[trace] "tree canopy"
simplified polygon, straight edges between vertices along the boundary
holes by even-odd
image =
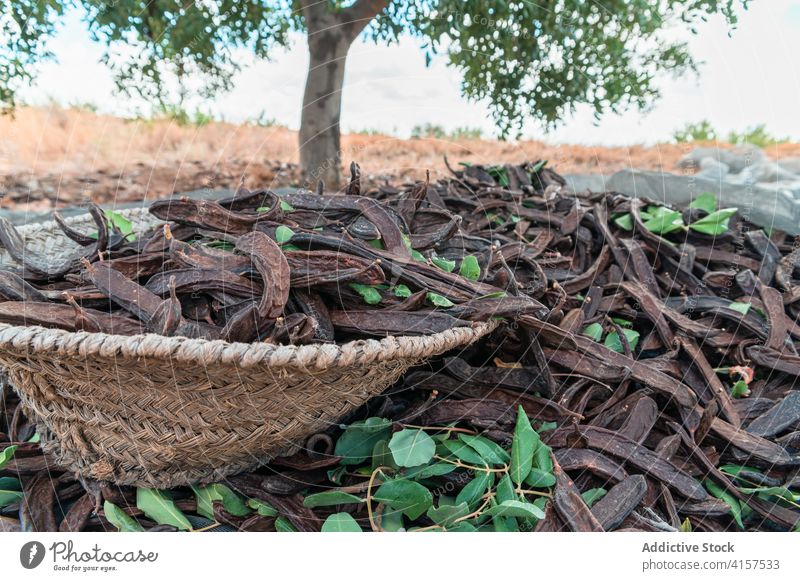
[[[0,26],[0,103],[12,106],[19,87],[34,80],[37,64],[52,57],[47,46],[66,10],[80,8],[90,36],[106,46],[104,60],[112,70],[121,92],[140,94],[154,103],[163,97],[166,78],[201,77],[204,97],[230,88],[233,76],[239,69],[236,50],[244,48],[265,59],[275,47],[288,45],[293,31],[313,33],[312,10],[324,10],[352,29],[354,23],[363,38],[385,43],[395,42],[404,34],[418,39],[427,59],[442,57],[462,73],[462,92],[467,98],[487,101],[501,135],[513,134],[529,117],[552,125],[581,103],[591,106],[597,115],[630,107],[645,107],[659,95],[657,72],[664,70],[681,73],[696,67],[685,40],[674,30],[693,30],[695,24],[713,14],[721,14],[733,25],[736,21],[736,8],[749,0],[568,0],[540,1],[460,0],[281,0],[269,2],[258,0],[117,0],[110,2],[87,0],[5,0]]]

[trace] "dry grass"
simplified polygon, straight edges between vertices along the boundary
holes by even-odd
[[[5,195],[3,205],[26,203],[35,207],[67,204],[88,196],[102,201],[162,196],[178,191],[207,186],[234,187],[243,176],[253,185],[287,185],[298,179],[296,169],[285,164],[297,162],[297,134],[287,128],[213,123],[200,127],[181,126],[169,121],[128,120],[99,115],[86,110],[54,108],[20,108],[13,117],[0,117],[0,187]],[[364,175],[376,180],[385,177],[421,178],[428,168],[434,176],[446,170],[443,160],[472,162],[517,163],[528,160],[546,159],[560,173],[610,173],[626,167],[672,170],[679,158],[691,148],[685,145],[610,147],[571,145],[550,145],[537,141],[505,142],[478,140],[451,141],[432,139],[403,140],[389,136],[357,135],[343,136],[343,162],[358,161]],[[800,154],[800,144],[785,144],[771,148],[769,153],[776,157]]]

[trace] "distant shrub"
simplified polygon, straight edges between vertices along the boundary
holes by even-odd
[[[763,148],[772,145],[789,142],[788,138],[778,138],[768,133],[764,124],[753,126],[742,132],[731,132],[728,134],[727,141],[732,144],[748,144],[757,146]]]
[[[98,105],[92,102],[88,101],[77,101],[70,104],[69,108],[74,110],[90,112],[96,114],[99,109]]]
[[[715,141],[717,138],[717,133],[708,120],[704,120],[694,123],[688,123],[682,128],[673,132],[673,137],[677,143],[683,143],[699,141]]]
[[[180,105],[163,104],[159,109],[155,117],[157,119],[163,119],[171,121],[182,127],[192,126],[201,127],[213,122],[215,120],[212,114],[196,109],[193,113]]]
[[[454,140],[465,139],[483,139],[483,132],[480,128],[466,127],[458,127],[451,132],[449,136]]]
[[[482,129],[464,126],[455,128],[451,131],[447,131],[443,126],[436,124],[426,123],[422,125],[417,125],[412,129],[411,138],[429,138],[457,140],[466,139],[481,139],[483,136]]]
[[[262,110],[258,116],[252,118],[247,121],[248,124],[260,127],[270,128],[277,127],[285,127],[284,125],[279,123],[274,117],[270,117],[265,110]]]
[[[436,124],[426,123],[422,125],[417,125],[411,130],[411,138],[432,138],[443,139],[447,137],[447,133],[443,126]]]

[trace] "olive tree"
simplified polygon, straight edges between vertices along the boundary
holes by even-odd
[[[658,97],[657,73],[666,70],[677,74],[696,68],[686,43],[669,31],[685,29],[694,32],[695,23],[717,13],[734,25],[738,4],[746,6],[748,0],[354,0],[112,0],[0,0],[0,102],[13,107],[15,91],[35,77],[37,63],[52,57],[47,45],[67,10],[80,9],[89,35],[105,46],[104,62],[112,69],[119,89],[158,102],[169,79],[202,78],[202,93],[207,97],[230,88],[234,74],[241,68],[236,57],[242,47],[265,59],[275,47],[289,45],[292,31],[306,34],[310,57],[299,132],[301,168],[310,180],[321,178],[334,185],[339,182],[340,154],[340,112],[346,60],[349,48],[358,37],[381,43],[396,43],[402,34],[418,39],[427,59],[442,57],[462,73],[462,92],[467,98],[489,102],[494,120],[502,137],[519,130],[528,117],[552,125],[580,104],[588,104],[599,118],[603,112],[645,107]]]

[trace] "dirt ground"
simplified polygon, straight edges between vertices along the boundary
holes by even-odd
[[[82,108],[19,108],[13,117],[0,115],[0,206],[34,211],[78,203],[90,199],[100,203],[149,199],[206,187],[233,188],[243,179],[249,187],[276,187],[298,184],[297,133],[281,127],[265,127],[217,122],[198,127],[182,126],[170,121],[130,120],[100,115]],[[536,141],[506,142],[483,140],[400,139],[392,136],[351,134],[343,136],[343,163],[358,162],[367,181],[375,183],[390,179],[421,179],[429,169],[433,179],[447,172],[444,156],[454,165],[458,162],[509,163],[545,159],[560,173],[612,173],[624,167],[672,171],[680,157],[692,148],[686,144],[616,147],[547,144]],[[800,154],[800,144],[784,144],[767,151],[773,158]]]

